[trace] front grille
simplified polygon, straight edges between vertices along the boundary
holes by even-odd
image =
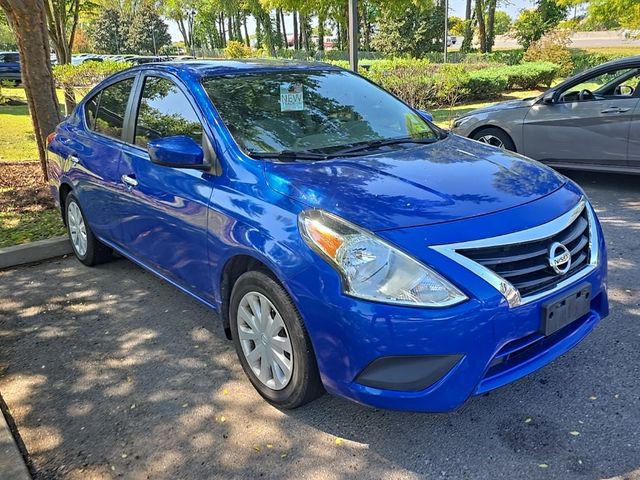
[[[589,264],[590,249],[589,240],[589,222],[587,208],[584,208],[580,214],[565,228],[550,237],[529,242],[490,247],[458,250],[459,253],[482,265],[508,281],[519,291],[521,298],[552,288],[566,278],[576,273]],[[549,264],[549,251],[551,246],[554,242],[559,242],[568,248],[571,253],[571,265],[569,270],[563,274],[556,273]]]

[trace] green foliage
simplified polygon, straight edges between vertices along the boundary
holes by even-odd
[[[130,23],[127,16],[120,13],[119,9],[113,8],[104,8],[99,14],[91,23],[88,28],[88,33],[97,52],[112,54],[122,53],[125,51],[128,40],[129,29]]]
[[[568,46],[571,42],[569,37],[570,33],[565,30],[555,29],[548,32],[540,39],[531,43],[524,55],[523,59],[527,62],[547,61],[558,65],[560,68],[558,73],[562,76],[568,76],[573,70],[573,64],[571,51]]]
[[[514,23],[515,35],[520,44],[526,50],[532,42],[539,40],[544,34],[558,25],[566,17],[566,7],[560,5],[554,0],[537,0],[537,8],[522,10],[519,17]]]
[[[462,18],[455,16],[450,16],[448,20],[449,34],[457,36],[463,36],[464,34],[465,22]]]
[[[404,8],[392,8],[388,4],[383,8],[378,22],[378,30],[372,42],[373,47],[389,56],[404,56],[416,58],[422,57],[426,52],[441,51],[443,47],[444,27],[444,12],[442,7],[437,5],[433,0],[425,0],[416,4],[404,2]]]
[[[227,46],[224,50],[224,56],[227,58],[245,58],[251,56],[252,53],[251,48],[238,41],[232,40],[227,42]]]
[[[532,89],[538,87],[548,87],[558,74],[559,66],[548,62],[534,62],[515,65],[504,65],[493,63],[480,63],[436,64],[424,59],[394,59],[392,60],[372,60],[363,64],[362,74],[416,108],[427,109],[444,106],[451,107],[461,102],[498,98],[505,90],[516,89]],[[332,63],[348,69],[348,61],[337,61]]]
[[[151,3],[143,3],[131,20],[127,36],[127,51],[141,53],[157,54],[160,49],[171,44],[171,36],[168,30],[168,25],[163,21],[158,12]]]
[[[0,10],[0,51],[5,50],[17,50],[17,44],[15,36],[10,28],[6,17],[2,10]]]
[[[58,87],[63,89],[80,90],[80,94],[83,95],[95,85],[106,78],[114,74],[131,66],[128,62],[105,61],[101,62],[88,61],[78,65],[66,64],[53,66],[53,72],[54,78]]]
[[[495,31],[495,35],[503,35],[507,33],[511,28],[513,24],[513,20],[506,12],[498,9],[495,13],[494,26]]]
[[[573,68],[570,74],[573,75],[594,67],[606,62],[625,57],[630,55],[630,53],[624,50],[605,52],[574,49],[571,52],[571,56]]]
[[[637,0],[591,0],[588,5],[588,15],[594,23],[600,22],[605,24],[608,22],[614,21],[618,24],[611,27],[622,27],[632,29],[640,28],[640,2]]]

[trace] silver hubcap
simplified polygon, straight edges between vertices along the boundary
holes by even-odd
[[[69,205],[67,213],[67,220],[72,244],[77,254],[81,256],[85,255],[87,251],[87,233],[83,217],[79,207],[73,200]]]
[[[240,301],[237,315],[238,335],[243,353],[250,367],[261,383],[274,390],[281,390],[287,386],[291,378],[293,370],[293,350],[288,331],[280,314],[268,298],[257,292],[248,292]]]
[[[482,136],[477,139],[480,142],[484,143],[500,148],[505,148],[504,143],[497,137],[493,135],[488,134]]]

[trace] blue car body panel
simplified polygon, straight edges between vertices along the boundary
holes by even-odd
[[[286,69],[336,68],[303,64],[250,62],[198,62],[182,64],[155,64],[127,70],[98,85],[94,91],[128,76],[159,75],[174,80],[195,108],[214,149],[221,173],[161,166],[150,162],[148,153],[126,141],[118,142],[86,129],[83,102],[58,129],[49,149],[48,166],[52,195],[58,203],[62,192],[73,189],[97,238],[219,312],[224,313],[223,272],[228,262],[241,255],[255,258],[270,269],[286,289],[299,310],[311,339],[324,386],[328,391],[368,405],[393,409],[423,411],[451,411],[470,397],[496,388],[538,369],[574,346],[608,313],[605,243],[598,224],[600,263],[577,283],[591,283],[592,299],[590,313],[548,338],[539,334],[542,303],[550,298],[511,308],[502,294],[478,275],[430,247],[497,236],[532,228],[553,220],[573,209],[585,195],[577,185],[545,166],[454,135],[430,145],[354,158],[302,163],[283,163],[253,160],[241,151],[209,101],[200,81],[205,76]],[[444,275],[470,298],[465,302],[444,309],[416,308],[365,301],[344,294],[340,274],[305,243],[298,230],[298,213],[310,208],[323,208],[371,231]],[[462,355],[456,365],[436,383],[420,391],[387,390],[358,384],[356,376],[375,360],[384,356],[430,355]],[[139,184],[134,189],[120,181],[123,174],[134,177]],[[509,352],[527,350],[517,363],[509,360]],[[552,294],[559,299],[576,286],[571,285]],[[494,367],[497,358],[505,361]]]

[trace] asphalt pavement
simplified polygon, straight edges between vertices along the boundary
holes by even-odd
[[[609,248],[611,315],[574,350],[533,375],[484,396],[473,398],[458,412],[438,415],[391,412],[371,409],[327,395],[312,404],[291,412],[278,411],[262,400],[246,379],[215,314],[125,259],[91,269],[70,258],[0,272],[0,390],[26,448],[33,475],[38,479],[153,479],[259,478],[292,479],[384,478],[389,479],[611,479],[640,480],[640,177],[597,174],[572,174],[591,197],[603,223]]]

